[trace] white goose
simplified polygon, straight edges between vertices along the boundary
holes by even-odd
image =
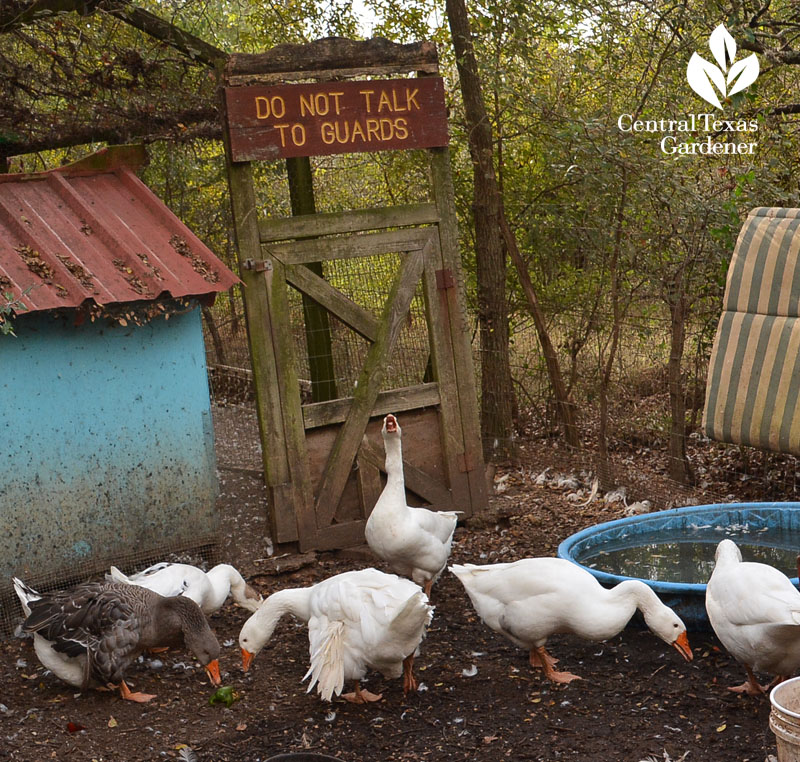
[[[675,647],[688,662],[693,658],[683,622],[671,609],[662,603],[649,586],[638,580],[625,580],[609,590],[605,588],[588,572],[570,561],[556,558],[528,558],[509,563],[480,566],[471,564],[453,565],[449,568],[463,584],[477,612],[486,625],[528,651],[531,666],[543,669],[546,677],[555,683],[567,683],[580,677],[567,672],[559,672],[554,669],[556,660],[544,649],[548,636],[559,633],[571,633],[588,640],[597,641],[607,640],[621,632],[636,610],[640,609],[650,630],[667,643]]]
[[[288,612],[308,624],[309,636],[310,667],[303,680],[310,676],[309,693],[315,686],[323,700],[330,701],[334,693],[340,696],[345,680],[355,680],[355,691],[342,697],[354,703],[380,700],[383,696],[361,689],[360,681],[371,667],[389,678],[404,676],[404,693],[418,689],[412,671],[414,655],[431,620],[433,610],[419,586],[408,580],[369,568],[336,575],[310,587],[280,590],[270,595],[244,625],[239,636],[244,671],[248,670],[253,659],[270,639],[281,617]]]
[[[756,695],[764,692],[772,685],[785,679],[800,667],[800,593],[785,574],[766,564],[742,561],[741,552],[733,541],[726,539],[720,542],[715,552],[715,566],[706,588],[706,608],[712,628],[723,645],[746,669],[747,680],[740,685],[729,687],[731,691]],[[760,686],[753,672],[765,672],[777,676],[769,686]]]
[[[366,523],[365,534],[368,545],[377,556],[387,562],[394,572],[411,578],[424,588],[426,595],[430,596],[431,587],[446,566],[451,550],[453,535],[457,522],[458,512],[437,512],[422,508],[408,506],[406,502],[401,441],[402,431],[394,415],[389,414],[384,419],[382,430],[386,455],[385,465],[387,474],[387,482]]]
[[[263,598],[247,584],[242,576],[233,566],[226,564],[219,564],[207,572],[189,564],[161,562],[133,575],[127,576],[114,566],[110,566],[110,573],[106,576],[106,580],[145,587],[166,597],[182,595],[196,602],[206,615],[214,614],[221,608],[230,593],[236,604],[253,612],[257,610]]]

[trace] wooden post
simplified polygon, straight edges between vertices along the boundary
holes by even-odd
[[[463,461],[461,468],[468,478],[470,501],[473,511],[482,511],[488,503],[485,475],[482,468],[481,433],[478,412],[475,402],[477,398],[471,349],[466,319],[467,309],[463,300],[464,284],[459,251],[457,218],[453,190],[449,148],[435,148],[429,150],[434,200],[440,217],[439,230],[440,247],[443,267],[452,273],[453,287],[444,291],[449,317],[447,328],[450,333],[455,374],[454,392],[457,396],[463,446]]]
[[[326,310],[305,294],[302,295],[307,353],[311,385],[312,402],[319,402],[337,399],[337,393],[329,317]],[[316,214],[312,171],[309,157],[293,157],[285,159],[289,185],[291,209],[294,216]],[[307,268],[320,277],[324,277],[322,261],[306,264]]]
[[[301,407],[292,358],[285,345],[291,339],[285,303],[274,304],[277,295],[279,300],[286,286],[285,282],[276,283],[272,270],[265,264],[256,268],[255,263],[262,261],[258,214],[250,162],[234,162],[231,158],[227,126],[224,131],[229,183],[240,276],[248,295],[245,301],[245,314],[256,395],[256,402],[262,445],[262,456],[268,493],[270,534],[276,542],[290,542],[298,539],[298,524],[306,518],[295,511],[297,503],[311,504],[313,500],[305,454]]]

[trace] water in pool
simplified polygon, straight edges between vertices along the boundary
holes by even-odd
[[[756,561],[774,566],[792,578],[798,576],[798,554],[800,550],[800,536],[777,527],[763,530],[751,530],[746,527],[737,530],[726,527],[724,531],[710,527],[682,530],[661,530],[657,532],[636,534],[605,542],[577,553],[577,560],[587,567],[613,574],[644,579],[687,584],[707,582],[714,568],[714,556],[717,545],[724,538],[732,539],[741,550],[744,561]]]

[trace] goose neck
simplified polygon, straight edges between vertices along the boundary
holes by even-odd
[[[267,635],[271,635],[281,618],[287,613],[306,623],[310,617],[310,592],[312,588],[296,588],[278,591],[269,596],[254,615],[258,619],[259,625]]]
[[[403,469],[402,448],[401,439],[397,436],[385,437],[385,467],[387,475],[387,481],[391,483],[403,483]]]
[[[627,604],[630,608],[632,616],[634,610],[637,609],[644,615],[654,611],[663,605],[654,591],[646,584],[639,580],[625,580],[617,585],[611,590],[611,594],[618,600]]]
[[[206,574],[206,578],[210,583],[213,591],[215,604],[222,605],[230,592],[240,585],[243,591],[244,581],[241,576],[234,567],[226,564],[219,564],[213,568]]]
[[[182,596],[165,597],[161,602],[156,618],[155,631],[152,635],[157,641],[154,645],[168,645],[174,643],[188,632],[202,628],[205,619],[198,605],[189,598]]]

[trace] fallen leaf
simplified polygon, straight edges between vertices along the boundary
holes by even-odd
[[[247,724],[245,723],[241,723],[236,726],[235,730],[238,731],[243,731],[247,728]]]
[[[717,732],[721,732],[725,730],[727,726],[725,723],[724,723],[719,726],[716,729]]]
[[[109,728],[112,728],[117,727],[118,723],[116,719],[112,716],[111,716],[107,724]]]
[[[67,728],[68,732],[73,733],[86,729],[83,725],[71,722],[67,722]]]

